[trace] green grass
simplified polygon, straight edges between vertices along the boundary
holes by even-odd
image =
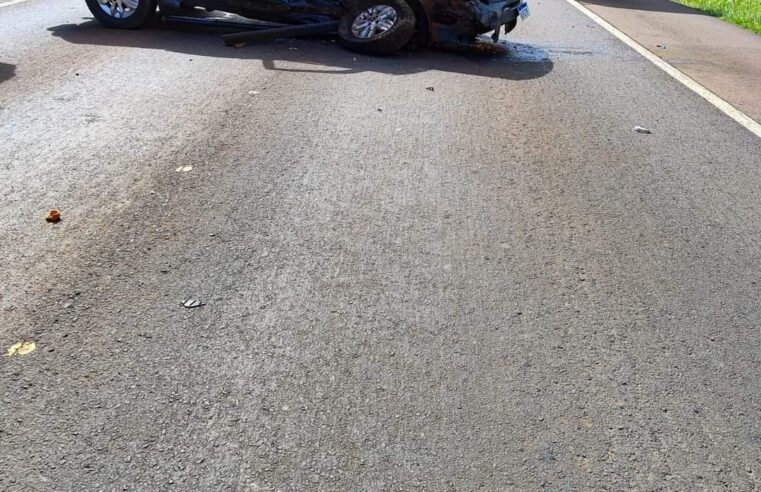
[[[702,10],[709,14],[720,18],[761,34],[761,0],[677,0],[679,3]]]

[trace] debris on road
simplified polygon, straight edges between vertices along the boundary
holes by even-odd
[[[666,49],[668,48],[664,45],[658,44],[655,46],[660,49]]]
[[[189,309],[196,308],[206,305],[205,304],[204,302],[199,300],[192,299],[190,300],[184,301],[181,305],[184,307]]]
[[[434,87],[426,87],[426,90],[433,92],[434,92],[435,88],[434,90]]]
[[[52,223],[56,223],[60,221],[61,217],[60,212],[56,209],[50,209],[45,218],[46,221]]]
[[[190,165],[184,165],[186,166],[181,166],[176,168],[176,172],[188,172],[192,170],[194,166]]]
[[[653,132],[649,129],[641,126],[636,126],[632,129],[635,131],[642,134],[650,134]]]
[[[252,90],[247,93],[251,95],[256,95],[260,94],[260,91]]]
[[[26,341],[24,342],[19,342],[13,345],[9,348],[7,352],[7,356],[21,356],[26,355],[36,350],[36,343],[32,341]]]

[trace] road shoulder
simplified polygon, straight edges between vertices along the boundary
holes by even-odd
[[[756,121],[761,123],[761,101],[757,96],[757,86],[761,76],[761,36],[695,10],[666,0],[584,0],[582,4],[659,57],[699,83]]]

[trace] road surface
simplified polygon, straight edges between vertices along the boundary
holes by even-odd
[[[239,49],[225,48],[216,34],[176,28],[114,33],[95,26],[81,0],[29,1],[0,9],[0,348],[34,340],[36,352],[0,358],[0,489],[9,491],[156,490],[640,490],[753,489],[761,486],[761,140],[679,84],[561,0],[533,2],[533,16],[510,36],[510,57],[459,55],[428,51],[379,59],[357,55],[320,40],[284,41]],[[60,209],[63,221],[49,225],[43,218],[50,208]],[[192,310],[179,305],[192,298],[207,304]],[[636,124],[653,130],[649,135],[632,131]]]

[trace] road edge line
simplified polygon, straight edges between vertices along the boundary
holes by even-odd
[[[699,83],[653,53],[623,32],[576,0],[565,0],[572,6],[588,17],[604,29],[652,63],[728,116],[761,139],[761,125],[750,117],[721,98]]]
[[[30,0],[12,0],[2,3],[0,3],[0,8],[7,7],[28,1]]]

